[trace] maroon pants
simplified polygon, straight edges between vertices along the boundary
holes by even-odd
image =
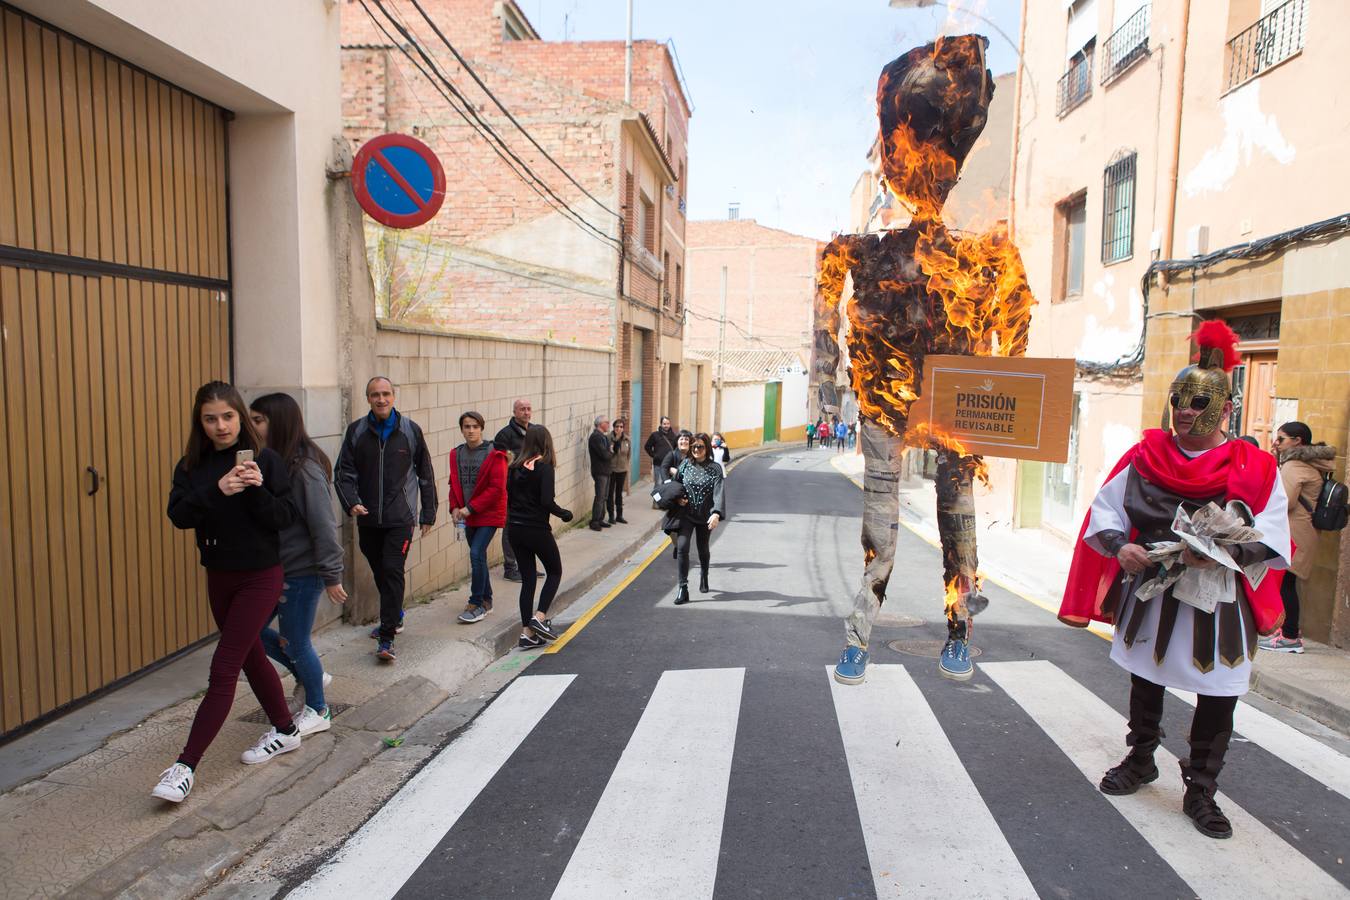
[[[265,653],[259,634],[276,608],[283,586],[283,569],[278,565],[267,569],[251,571],[207,571],[209,601],[220,635],[211,663],[208,689],[196,713],[186,745],[178,760],[195,769],[227,718],[233,701],[241,668],[273,726],[280,730],[289,730],[293,723],[279,677]]]

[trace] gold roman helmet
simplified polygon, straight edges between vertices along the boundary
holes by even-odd
[[[1211,320],[1203,324],[1193,337],[1200,348],[1197,360],[1177,374],[1169,389],[1168,404],[1163,413],[1163,429],[1171,428],[1172,411],[1185,408],[1193,409],[1199,413],[1190,431],[1190,435],[1201,436],[1211,434],[1219,427],[1225,405],[1232,395],[1228,373],[1240,359],[1236,350],[1238,336],[1221,320]]]

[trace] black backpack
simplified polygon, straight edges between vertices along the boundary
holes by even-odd
[[[1328,472],[1324,475],[1315,506],[1311,505],[1304,498],[1300,497],[1300,502],[1310,513],[1314,528],[1321,531],[1338,531],[1344,529],[1350,516],[1350,508],[1346,505],[1350,497],[1350,491],[1344,483],[1335,481]]]

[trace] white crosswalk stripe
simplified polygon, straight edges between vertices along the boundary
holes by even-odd
[[[647,900],[692,900],[713,896],[744,675],[744,669],[668,670],[661,677],[613,773],[553,895],[556,900],[631,897]]]
[[[1262,896],[1328,897],[1345,895],[1345,888],[1251,815],[1220,793],[1220,804],[1232,822],[1235,836],[1228,840],[1198,839],[1191,822],[1180,813],[1182,794],[1177,758],[1161,746],[1154,755],[1159,769],[1167,774],[1132,796],[1104,796],[1201,898],[1252,896],[1259,882]],[[1022,707],[1093,785],[1122,755],[1125,717],[1053,664],[1046,661],[983,663],[982,670]]]
[[[1350,799],[1350,760],[1332,748],[1282,722],[1241,700],[1235,709],[1234,726],[1236,732],[1305,774]],[[1196,702],[1196,694],[1170,689],[1171,693],[1193,706]]]
[[[878,900],[903,897],[945,897],[951,894],[951,871],[962,872],[962,892],[971,896],[1017,898],[1038,896],[912,677],[899,665],[870,665],[863,685],[846,686],[836,683],[827,670]],[[960,836],[953,835],[952,822],[959,822]]]
[[[483,713],[468,730],[429,763],[348,841],[336,857],[288,896],[300,898],[336,898],[359,897],[370,900],[392,897],[414,872],[574,679],[573,674],[519,677]]]
[[[561,900],[630,897],[646,900],[704,900],[718,890],[719,865],[740,848],[723,846],[724,822],[743,811],[728,808],[746,675],[742,668],[664,671],[650,695],[611,772],[593,769],[594,803],[575,846],[536,892]],[[844,755],[829,758],[828,766],[846,768],[863,846],[851,845],[866,861],[877,898],[946,897],[953,892],[952,872],[960,872],[960,892],[967,897],[1035,898],[1042,861],[1018,858],[1003,828],[1026,811],[991,809],[913,676],[901,665],[872,664],[863,685],[840,686],[824,671],[836,718],[818,726],[838,729]],[[1102,821],[1121,828],[1117,813],[1198,896],[1343,897],[1350,892],[1315,862],[1314,856],[1225,797],[1220,800],[1234,827],[1234,838],[1219,842],[1199,836],[1182,812],[1177,759],[1161,747],[1156,754],[1163,777],[1129,797],[1098,795],[1095,783],[1122,755],[1126,721],[1120,713],[1051,662],[986,662],[980,666],[1010,706],[1015,703],[1086,778],[1064,786],[1100,798]],[[547,739],[533,731],[579,676],[570,675],[521,676],[350,839],[337,855],[290,896],[389,898],[415,875],[425,888],[421,867],[491,780],[517,777],[504,763],[526,742]],[[1326,787],[1330,811],[1350,795],[1350,759],[1248,704],[1240,703],[1235,724],[1243,736]],[[851,818],[844,788],[844,807],[830,813]],[[1066,830],[1092,826],[1091,822],[1065,822]],[[1304,825],[1280,822],[1293,835]],[[467,819],[455,833],[477,827]]]

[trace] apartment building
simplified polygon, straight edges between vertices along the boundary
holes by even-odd
[[[1107,469],[1144,427],[1157,427],[1170,380],[1192,353],[1187,338],[1202,318],[1223,317],[1240,333],[1242,362],[1234,375],[1235,413],[1229,430],[1254,435],[1264,447],[1281,422],[1299,419],[1311,425],[1316,439],[1338,446],[1337,473],[1343,473],[1350,420],[1350,282],[1347,196],[1340,164],[1350,146],[1350,110],[1324,97],[1339,76],[1336,54],[1350,36],[1350,24],[1339,5],[1323,0],[1234,0],[1202,4],[1180,0],[1079,0],[1066,4],[1027,5],[1014,146],[1011,220],[1038,305],[1032,330],[1030,355],[1078,358],[1074,435],[1067,465],[1019,464],[1017,523],[1073,534]],[[1350,616],[1340,535],[1322,534],[1314,573],[1304,588],[1304,628],[1314,639],[1350,640]]]
[[[417,327],[553,341],[614,351],[615,413],[629,416],[634,434],[648,430],[679,396],[689,104],[668,46],[651,40],[632,43],[631,80],[625,81],[626,44],[614,41],[543,41],[518,5],[510,0],[425,0],[429,20],[398,0],[384,4],[394,15],[347,1],[342,8],[343,115],[347,135],[357,142],[386,131],[411,133],[429,144],[445,162],[447,181],[445,206],[433,221],[411,232],[395,233],[368,225],[369,252],[385,319]],[[645,458],[639,452],[631,471],[639,478]],[[468,107],[457,99],[456,89],[472,99]]]

